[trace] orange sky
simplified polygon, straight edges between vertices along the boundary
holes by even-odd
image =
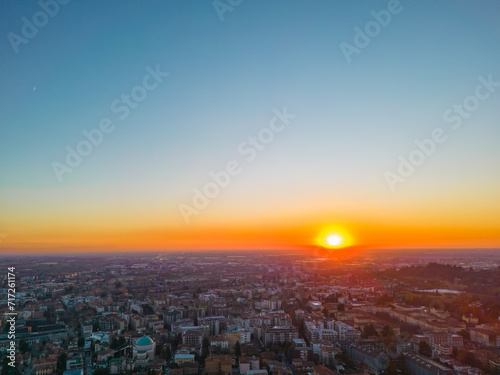
[[[0,248],[5,250],[14,249],[39,252],[69,248],[83,250],[181,250],[190,249],[194,250],[213,249],[229,250],[234,249],[305,249],[324,244],[324,240],[328,234],[339,234],[347,241],[344,245],[372,248],[431,248],[498,247],[498,228],[402,226],[353,222],[335,223],[326,221],[310,225],[262,223],[263,225],[249,225],[245,227],[234,225],[202,225],[167,227],[120,228],[95,225],[81,228],[79,223],[56,226],[46,222],[44,226],[33,227],[28,230],[14,230],[1,241]]]
[[[236,185],[186,224],[177,210],[180,199],[154,194],[138,194],[138,189],[126,190],[123,186],[111,187],[72,187],[17,189],[3,190],[2,213],[0,217],[1,250],[22,249],[26,251],[42,251],[51,249],[118,250],[249,249],[295,249],[318,245],[318,238],[338,232],[349,238],[351,245],[381,248],[461,248],[500,247],[500,223],[497,219],[500,211],[500,202],[491,199],[493,192],[464,199],[459,186],[454,193],[432,194],[422,188],[411,193],[393,194],[386,189],[373,189],[370,195],[353,191],[337,191],[335,195],[320,191],[313,195],[302,195],[299,201],[295,191],[280,191],[266,195],[253,195],[254,199],[242,200]]]

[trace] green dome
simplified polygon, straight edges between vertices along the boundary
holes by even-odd
[[[140,338],[139,338],[136,343],[136,346],[148,346],[152,344],[153,344],[153,340],[149,337],[148,336],[144,336]]]

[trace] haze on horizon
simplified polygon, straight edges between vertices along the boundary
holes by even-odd
[[[305,2],[297,0],[247,0],[222,13],[210,2],[132,2],[102,3],[97,1],[60,3],[44,24],[32,35],[23,22],[42,22],[40,3],[6,2],[0,15],[1,113],[0,162],[0,251],[51,251],[255,249],[304,249],[322,245],[327,238],[343,237],[337,246],[349,248],[500,248],[500,168],[500,67],[499,2],[447,1],[363,1],[338,3],[327,1]],[[425,142],[428,152],[418,166],[400,167]],[[376,36],[361,41],[357,30],[364,31],[389,14]],[[96,143],[81,156],[73,155],[82,141]],[[357,52],[346,56],[345,49],[354,46]],[[401,167],[406,174],[393,180]],[[25,40],[13,39],[12,32]],[[433,138],[433,147],[424,141]]]

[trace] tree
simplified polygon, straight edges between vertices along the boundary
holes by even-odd
[[[378,333],[373,325],[374,324],[370,324],[366,326],[365,326],[363,330],[363,333],[364,337],[377,336],[379,336]]]
[[[30,344],[25,341],[27,340],[21,339],[19,343],[19,349],[21,352],[23,354],[29,351],[30,349]]]
[[[385,295],[380,296],[375,299],[375,303],[378,305],[384,304],[388,302],[393,302],[394,300],[392,297],[387,294],[383,294]]]
[[[182,337],[180,333],[176,335],[172,341],[172,347],[174,351],[176,351],[178,346],[182,341]]]
[[[458,333],[458,335],[462,336],[464,340],[470,340],[470,333],[466,330],[460,330]]]
[[[420,354],[427,357],[431,357],[432,355],[432,349],[427,342],[423,341],[419,343],[419,354]]]
[[[171,351],[169,346],[167,346],[165,350],[165,358],[168,362],[170,360],[172,356]]]
[[[239,341],[237,341],[235,345],[235,353],[236,357],[240,357],[241,355],[241,346]]]
[[[1,365],[2,363],[2,374],[4,373],[9,375],[12,374],[18,374],[18,372],[17,368],[11,367],[9,364],[10,361],[6,354],[2,360]]]
[[[208,356],[209,352],[210,342],[208,338],[204,337],[202,343],[202,358],[204,359]]]
[[[463,349],[458,349],[457,353],[457,357],[456,357],[458,361],[471,366],[475,367],[479,367],[481,364],[480,362],[475,356],[473,352]]]
[[[67,355],[66,353],[63,353],[58,357],[56,366],[57,372],[58,373],[62,374],[66,369],[66,365]]]
[[[83,347],[85,342],[85,340],[81,335],[78,339],[78,347]]]
[[[341,312],[345,311],[345,305],[341,303],[339,305],[338,303],[337,309],[340,313]]]
[[[338,295],[335,293],[334,293],[330,295],[325,298],[325,302],[328,303],[337,303],[338,301]]]
[[[391,375],[395,375],[399,372],[397,372],[397,368],[395,364],[395,363],[390,362],[389,366],[386,371],[386,374]]]
[[[349,367],[354,367],[354,365],[353,363],[347,355],[343,353],[340,353],[335,355],[335,359],[342,364],[342,363]]]
[[[393,329],[389,325],[385,325],[382,330],[381,333],[383,337],[390,336],[394,335],[394,333]]]
[[[120,339],[114,338],[112,341],[110,345],[111,350],[112,349],[116,349],[126,344],[126,339],[123,337],[118,338]]]
[[[148,304],[143,304],[145,305],[142,305],[144,315],[151,315],[155,314],[155,313],[152,307]]]
[[[317,354],[313,354],[313,359],[314,365],[318,365],[319,363],[319,355]]]

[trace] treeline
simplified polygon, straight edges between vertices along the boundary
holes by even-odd
[[[463,267],[454,265],[442,264],[433,262],[425,266],[411,266],[402,268],[398,270],[392,269],[384,272],[384,276],[394,277],[402,280],[409,279],[438,280],[447,282],[451,284],[458,283],[474,289],[475,292],[478,292],[478,287],[486,293],[494,292],[495,288],[500,286],[500,267],[495,269],[475,271],[472,267]],[[497,292],[500,297],[500,289]]]

